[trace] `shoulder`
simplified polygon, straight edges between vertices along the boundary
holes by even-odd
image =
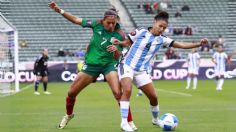
[[[134,36],[139,32],[147,31],[147,29],[142,27],[138,28],[137,28],[130,33],[130,35]]]

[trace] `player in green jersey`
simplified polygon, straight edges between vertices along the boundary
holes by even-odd
[[[118,59],[121,54],[122,46],[113,45],[113,40],[117,39],[120,40],[124,40],[124,34],[120,28],[118,21],[119,17],[116,10],[112,8],[108,10],[104,13],[104,18],[101,20],[96,20],[92,19],[90,20],[78,17],[75,16],[68,12],[66,12],[59,7],[55,2],[51,2],[49,5],[50,8],[59,13],[68,20],[75,24],[80,25],[83,27],[91,28],[93,31],[93,35],[90,41],[85,58],[85,63],[82,69],[78,74],[76,78],[72,83],[68,92],[66,99],[66,115],[62,119],[61,123],[59,125],[59,129],[63,129],[67,124],[74,116],[73,111],[74,106],[76,97],[83,89],[91,83],[101,74],[103,74],[111,89],[115,98],[119,102],[121,95],[121,90],[120,85],[118,79],[118,75],[116,70],[116,66],[118,62]],[[132,120],[131,113],[129,109],[128,121],[133,130],[137,130],[137,129]]]

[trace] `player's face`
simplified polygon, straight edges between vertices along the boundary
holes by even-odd
[[[108,16],[104,18],[103,23],[105,29],[110,32],[113,32],[117,23],[117,18],[114,16]]]
[[[223,47],[221,46],[218,47],[218,52],[223,52]]]
[[[155,21],[153,25],[153,31],[154,35],[156,35],[157,36],[162,34],[165,30],[167,28],[168,24],[165,20],[157,20],[159,21]]]
[[[48,49],[44,49],[43,54],[46,56],[48,56]]]

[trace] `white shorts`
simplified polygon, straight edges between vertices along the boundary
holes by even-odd
[[[147,84],[152,83],[152,80],[150,74],[147,73],[147,71],[135,71],[130,67],[129,66],[122,63],[120,65],[119,63],[118,70],[119,80],[121,80],[123,78],[128,77],[132,79],[134,84],[139,88]]]
[[[221,76],[225,74],[225,70],[215,70],[215,71],[214,75],[217,76]]]
[[[188,72],[189,74],[193,74],[198,75],[199,73],[199,68],[197,67],[198,68],[188,67]]]

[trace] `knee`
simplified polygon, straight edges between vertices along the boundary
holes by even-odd
[[[121,92],[114,92],[113,94],[116,100],[119,101],[121,97]]]
[[[70,90],[68,92],[68,97],[73,98],[75,98],[77,95],[76,91],[74,91],[74,90],[70,88]]]

